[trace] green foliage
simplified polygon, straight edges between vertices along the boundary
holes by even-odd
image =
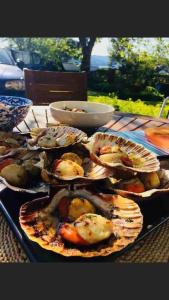
[[[113,91],[112,86],[112,84],[108,81],[108,77],[109,71],[102,69],[91,72],[88,75],[88,88],[95,91],[104,92],[106,93],[111,92]]]
[[[112,76],[112,78],[108,80],[109,83],[106,87],[104,82],[103,84],[99,83],[100,91],[113,92],[117,94],[119,98],[126,99],[130,97],[133,99],[145,99],[149,100],[153,99],[157,101],[162,100],[163,96],[155,89],[156,86],[159,81],[159,77],[156,70],[159,65],[169,65],[169,45],[161,38],[157,38],[154,46],[151,45],[152,53],[147,52],[145,47],[150,46],[151,41],[148,42],[146,39],[134,38],[112,38],[111,40],[112,46],[110,50],[110,63],[116,62],[120,64],[120,67],[116,70]],[[96,89],[98,92],[98,83]],[[147,88],[151,86],[151,89]]]
[[[77,45],[76,41],[75,41],[70,38],[12,38],[8,41],[10,41],[10,46],[22,50],[34,51],[40,54],[43,59],[46,63],[50,61],[54,63],[58,63],[59,59],[60,58],[65,59],[71,57],[75,58],[76,59],[80,59],[82,55],[81,48],[77,46]]]
[[[89,91],[88,96],[88,101],[93,102],[95,102],[104,103],[115,107],[122,112],[134,113],[156,117],[160,116],[159,115],[162,102],[154,102],[154,103],[147,101],[143,101],[139,99],[135,101],[131,99],[125,100],[119,99],[113,95],[105,96],[106,95],[101,95],[98,93]],[[163,117],[166,117],[167,113],[169,110],[169,105],[166,105],[165,110],[164,108],[164,113]]]

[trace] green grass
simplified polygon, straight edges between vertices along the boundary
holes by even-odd
[[[132,101],[132,99],[126,100],[119,99],[115,97],[103,94],[90,91],[88,93],[88,101],[91,102],[96,102],[103,103],[116,107],[118,107],[120,111],[124,112],[133,113],[151,116],[155,117],[159,117],[159,114],[162,102],[143,101],[141,100]],[[163,117],[166,117],[167,113],[169,110],[169,105],[168,103],[165,107]]]

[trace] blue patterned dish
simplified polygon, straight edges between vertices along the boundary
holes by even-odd
[[[6,131],[10,131],[15,127],[21,122],[24,120],[32,104],[33,104],[32,101],[26,98],[11,96],[0,96],[0,130]],[[3,106],[4,103],[4,108]]]

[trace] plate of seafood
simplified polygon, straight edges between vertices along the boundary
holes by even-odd
[[[153,229],[165,218],[169,217],[169,206],[165,212],[166,204],[163,200],[169,191],[169,158],[160,159],[152,152],[140,145],[123,138],[103,133],[97,133],[89,138],[83,131],[72,127],[59,125],[53,128],[34,128],[27,135],[0,132],[0,181],[4,186],[4,190],[0,191],[1,207],[15,232],[32,261],[57,261],[77,259],[85,260],[102,259],[103,262],[106,258],[112,259],[133,245],[149,231],[147,226],[151,224]],[[153,219],[150,212],[154,211]]]

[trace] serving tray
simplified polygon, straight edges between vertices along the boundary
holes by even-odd
[[[0,207],[10,226],[25,251],[31,262],[113,262],[114,260],[125,252],[128,251],[137,243],[163,223],[169,220],[169,193],[164,194],[157,198],[153,199],[149,201],[143,201],[139,203],[140,208],[143,215],[144,223],[143,228],[140,234],[133,244],[130,245],[122,250],[111,255],[106,257],[88,258],[68,257],[64,257],[58,254],[46,250],[42,248],[37,244],[29,240],[21,228],[19,222],[19,211],[22,204],[28,201],[30,201],[38,197],[44,196],[39,194],[31,195],[33,194],[20,193],[12,191],[7,188],[0,190]],[[89,136],[93,134],[96,130],[91,131],[84,130]],[[136,142],[142,142],[136,140],[136,136],[131,139]],[[166,153],[164,153],[154,151],[157,155]],[[162,158],[169,159],[169,155],[166,156]]]
[[[156,198],[145,202],[139,203],[140,208],[142,212],[144,220],[144,225],[142,231],[135,242],[122,250],[111,255],[106,257],[91,258],[87,259],[86,258],[68,257],[64,257],[58,254],[46,250],[42,248],[37,244],[29,240],[21,228],[19,222],[19,210],[21,205],[26,202],[37,198],[37,195],[23,194],[9,190],[10,189],[6,189],[1,192],[0,197],[0,207],[11,227],[15,235],[18,239],[30,260],[32,262],[87,262],[113,262],[114,260],[125,252],[130,250],[136,243],[141,240],[147,235],[169,219],[169,203],[168,199],[169,195],[168,193],[159,198]],[[38,197],[43,197],[39,193]]]

